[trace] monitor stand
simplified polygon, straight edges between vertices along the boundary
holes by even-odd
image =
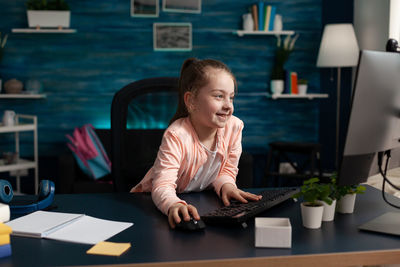
[[[400,213],[398,212],[388,212],[378,217],[359,226],[359,229],[363,230],[383,233],[388,234],[396,235],[400,235]]]

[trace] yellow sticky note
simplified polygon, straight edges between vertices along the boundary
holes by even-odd
[[[111,256],[119,256],[129,249],[132,245],[129,243],[124,243],[104,242],[99,242],[88,250],[86,254],[106,255]]]
[[[0,247],[1,245],[10,244],[10,235],[8,234],[0,234]]]
[[[3,223],[0,223],[0,234],[10,234],[12,232],[12,228],[9,226]]]

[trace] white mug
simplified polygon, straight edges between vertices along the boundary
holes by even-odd
[[[15,119],[16,113],[12,110],[6,110],[5,112],[4,110],[3,121],[3,125],[6,126],[11,126],[15,124]]]

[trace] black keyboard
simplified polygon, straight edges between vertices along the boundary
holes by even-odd
[[[260,201],[255,202],[241,203],[237,201],[231,201],[231,206],[222,207],[201,216],[202,220],[206,223],[213,224],[241,224],[260,213],[289,199],[296,193],[299,191],[299,188],[279,188],[277,189],[266,190],[261,192],[262,198]]]

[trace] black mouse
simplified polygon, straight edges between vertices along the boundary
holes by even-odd
[[[191,217],[189,221],[184,221],[182,218],[181,222],[176,225],[177,230],[178,229],[191,231],[200,230],[201,230],[205,228],[205,224],[201,219],[199,220],[195,220],[195,219]]]

